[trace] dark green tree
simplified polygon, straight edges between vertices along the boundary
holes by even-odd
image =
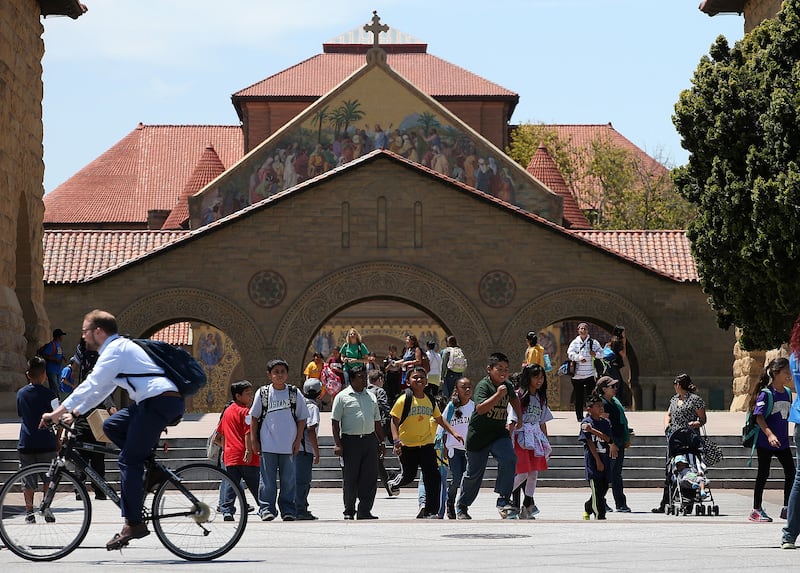
[[[792,323],[800,311],[800,1],[786,0],[776,19],[767,20],[731,48],[724,37],[719,37],[695,70],[691,88],[681,94],[672,119],[690,156],[688,164],[674,171],[673,178],[680,193],[697,207],[697,215],[688,232],[701,281],[721,328],[742,327],[741,345],[746,348],[773,348],[788,340]]]

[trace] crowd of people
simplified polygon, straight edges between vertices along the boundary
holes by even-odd
[[[223,449],[220,463],[252,493],[260,520],[315,520],[308,501],[314,464],[319,464],[320,405],[327,393],[330,404],[334,454],[341,457],[344,519],[378,519],[372,512],[379,479],[389,496],[395,496],[420,473],[418,518],[467,520],[478,496],[490,455],[496,458],[495,505],[502,519],[535,519],[540,512],[535,500],[538,473],[547,470],[552,450],[546,424],[554,418],[548,403],[548,371],[554,370],[534,331],[529,333],[521,369],[512,373],[509,357],[501,353],[490,354],[477,383],[466,377],[467,358],[453,335],[446,338],[446,347],[437,353],[435,341],[426,342],[424,350],[414,334],[407,334],[402,354],[392,345],[380,364],[355,329],[348,330],[346,341],[327,358],[316,352],[303,372],[305,380],[301,386],[291,385],[288,362],[274,358],[266,366],[269,383],[256,390],[248,380],[234,382],[216,432]],[[183,413],[182,398],[164,374],[153,370],[150,382],[139,388],[126,387],[116,376],[127,367],[152,368],[153,364],[116,332],[116,319],[104,311],[93,311],[84,318],[81,343],[57,382],[49,374],[47,356],[36,356],[28,363],[28,385],[18,392],[17,402],[21,423],[19,446],[20,466],[51,460],[57,447],[53,433],[42,429],[43,423],[65,417],[84,433],[83,439],[94,440],[89,430],[80,429],[87,415],[118,386],[127,390],[135,401],[103,424],[107,435],[119,447],[124,528],[107,544],[112,548],[149,534],[142,517],[142,463],[165,426]],[[618,372],[625,364],[625,329],[618,325],[605,348],[589,336],[587,323],[581,323],[567,353],[574,392],[577,439],[583,444],[585,476],[590,490],[582,518],[604,520],[609,511],[630,512],[623,486],[623,463],[633,433],[618,393],[625,384]],[[761,503],[773,456],[779,460],[784,471],[782,547],[792,549],[800,530],[800,472],[791,455],[788,422],[795,422],[794,444],[800,445],[800,401],[790,391],[800,380],[800,316],[792,332],[790,356],[771,359],[751,395],[750,408],[759,430],[753,447],[758,463],[750,522],[771,522]],[[688,373],[675,377],[674,392],[663,421],[667,440],[681,431],[699,435],[707,422],[704,403]],[[710,492],[703,465],[692,466],[687,456],[668,453],[663,497],[652,512],[663,513],[670,504],[671,484],[677,483],[696,491],[700,501]],[[219,510],[226,521],[236,520],[230,492],[220,492]],[[400,461],[400,472],[389,477],[383,459],[389,444]],[[66,334],[57,328],[53,341],[41,349],[53,360],[62,352],[59,338]],[[25,496],[27,515],[34,516],[32,488]],[[133,430],[141,437],[145,424],[147,439],[132,444],[127,438]],[[102,476],[105,464],[102,456],[91,464]],[[605,501],[610,487],[614,508]]]

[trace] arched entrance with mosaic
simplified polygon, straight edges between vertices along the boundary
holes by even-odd
[[[165,290],[140,299],[128,307],[117,316],[122,329],[136,337],[149,337],[166,326],[187,323],[191,324],[193,342],[191,351],[204,367],[208,377],[208,385],[198,395],[187,399],[187,412],[220,412],[229,398],[229,387],[234,373],[241,374],[256,385],[264,383],[263,364],[264,343],[262,335],[248,315],[227,300],[213,293],[191,288]]]
[[[628,300],[612,292],[596,288],[583,287],[562,289],[545,294],[525,304],[505,328],[499,341],[501,348],[518,347],[528,331],[532,329],[538,332],[552,325],[578,320],[584,321],[600,326],[609,331],[615,325],[624,325],[629,347],[629,355],[632,361],[631,370],[635,373],[643,369],[650,375],[667,375],[670,370],[670,356],[665,343],[654,324],[642,310]],[[564,406],[565,401],[558,391],[558,384],[553,384],[549,393],[551,402]],[[556,356],[551,357],[555,368],[565,359],[566,348],[562,343]],[[560,334],[564,343],[568,344],[577,334],[571,331]]]
[[[273,346],[282,351],[292,364],[300,364],[313,337],[327,320],[343,309],[367,300],[392,300],[413,306],[423,311],[440,323],[446,332],[456,335],[467,357],[481,357],[470,359],[468,373],[472,377],[482,375],[481,363],[494,347],[491,335],[479,311],[455,286],[432,272],[408,265],[384,263],[358,264],[344,269],[322,278],[304,292],[294,301],[276,329]]]

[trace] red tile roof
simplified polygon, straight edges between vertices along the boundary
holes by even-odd
[[[188,346],[192,343],[190,341],[191,323],[189,322],[181,322],[171,324],[151,335],[150,339],[163,341],[173,345]]]
[[[570,231],[575,235],[607,249],[624,255],[641,264],[671,277],[680,282],[698,282],[698,275],[690,248],[690,242],[684,230],[632,231],[625,230],[607,231],[590,230],[586,231]]]
[[[148,126],[140,125],[116,144],[61,185],[44,197],[45,210],[44,225],[88,225],[109,223],[145,224],[150,209],[173,210],[194,168],[200,159],[207,144],[213,144],[223,165],[230,166],[241,158],[244,152],[242,130],[240,126],[196,126],[160,125]]]
[[[626,150],[644,166],[653,173],[667,173],[668,169],[650,156],[644,151],[613,128],[612,123],[606,124],[546,124],[542,126],[546,129],[554,131],[562,141],[570,142],[577,149],[590,149],[594,140],[607,140],[616,147]],[[582,210],[598,208],[591,198],[599,197],[601,189],[599,181],[593,178],[589,178],[582,182],[576,182],[578,204]]]
[[[563,197],[563,212],[564,226],[571,229],[591,229],[591,225],[579,207],[577,202],[566,184],[560,171],[544,145],[540,145],[527,167],[527,171],[547,186],[550,190]]]
[[[366,64],[364,53],[323,53],[312,57],[233,94],[234,103],[238,98],[289,98],[294,97],[317,98],[327,93],[354,72]],[[423,92],[435,98],[475,96],[481,98],[492,97],[518,99],[518,94],[434,55],[425,53],[394,53],[390,51],[387,55],[387,62],[391,68],[403,76]]]
[[[52,284],[78,283],[95,274],[120,265],[134,258],[174,241],[187,234],[187,231],[139,231],[45,230],[43,239],[44,255],[44,282]]]
[[[447,185],[508,210],[521,217],[578,241],[586,243],[677,282],[697,281],[697,275],[685,231],[570,231],[542,218],[386,150],[376,150],[370,153],[287,190],[276,194],[210,224],[192,231],[44,231],[45,283],[75,283],[95,278],[161,250],[209,233],[221,227],[233,224],[239,219],[316,186],[319,182],[339,175],[384,156],[440,180]]]
[[[224,172],[225,168],[214,148],[213,144],[208,143],[183,190],[177,204],[161,227],[164,230],[188,228],[189,211],[188,198],[202,189],[209,183]]]

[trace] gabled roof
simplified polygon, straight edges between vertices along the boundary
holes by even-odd
[[[540,145],[529,163],[527,171],[551,190],[563,197],[563,218],[565,227],[571,229],[591,229],[591,225],[579,207],[577,202],[568,187],[554,161],[544,145]]]
[[[207,235],[297,195],[309,191],[323,182],[380,159],[388,159],[430,177],[459,192],[468,194],[485,203],[507,211],[534,224],[546,227],[553,232],[598,249],[670,280],[681,282],[697,282],[697,276],[685,231],[569,231],[541,217],[537,216],[386,150],[376,150],[367,155],[329,171],[285,191],[278,193],[201,228],[191,231],[88,231],[84,230],[44,231],[44,281],[51,284],[88,282],[142,261],[170,249]]]
[[[610,122],[606,124],[543,124],[542,127],[555,132],[562,141],[569,142],[578,150],[590,150],[594,140],[608,141],[615,146],[628,152],[650,172],[656,174],[668,174],[669,170],[644,151],[618,132]],[[578,195],[577,199],[580,208],[584,210],[597,208],[586,198],[598,197],[602,191],[598,180],[591,178],[584,181],[579,181],[574,184],[578,189]]]
[[[213,144],[223,165],[230,166],[244,154],[242,130],[240,126],[140,125],[111,148],[44,197],[45,212],[43,221],[46,226],[83,226],[121,223],[141,226],[146,223],[149,209],[173,210],[191,174],[209,143]]]
[[[209,143],[206,147],[192,174],[186,184],[176,205],[162,226],[162,230],[181,229],[188,228],[189,212],[188,198],[199,191],[224,172],[225,168],[215,150],[213,144]]]

